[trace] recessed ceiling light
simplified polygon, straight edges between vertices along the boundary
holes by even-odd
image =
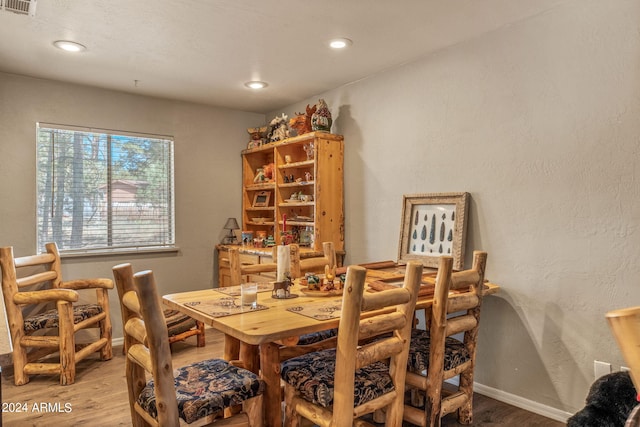
[[[58,40],[53,43],[53,45],[60,49],[70,52],[80,52],[86,50],[86,47],[81,44],[71,41],[62,40]]]
[[[343,49],[349,47],[353,43],[351,39],[345,38],[336,38],[338,39],[334,39],[330,40],[329,45],[332,49]]]
[[[252,89],[262,89],[267,87],[269,85],[265,82],[261,81],[250,81],[245,83],[245,86]]]

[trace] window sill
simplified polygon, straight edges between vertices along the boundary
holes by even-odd
[[[111,249],[86,250],[80,251],[60,251],[60,257],[68,259],[69,258],[96,257],[143,254],[160,253],[175,253],[179,252],[179,248],[175,246],[173,247],[153,247],[133,248]]]

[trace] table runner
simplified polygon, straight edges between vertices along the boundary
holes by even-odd
[[[197,301],[184,303],[184,305],[195,309],[215,318],[254,311],[258,311],[268,309],[268,307],[260,304],[258,304],[256,308],[252,308],[249,306],[241,306],[239,298],[229,297],[225,297],[211,301]]]

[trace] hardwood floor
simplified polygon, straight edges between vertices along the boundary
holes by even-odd
[[[124,370],[124,358],[121,347],[114,347],[114,359],[104,362],[97,358],[82,361],[78,366],[75,384],[68,386],[59,386],[57,377],[40,375],[32,376],[29,384],[18,387],[13,385],[13,376],[11,370],[2,369],[2,400],[4,412],[2,416],[2,425],[7,427],[16,426],[106,426],[131,426]],[[565,424],[520,409],[484,396],[476,394],[474,398],[474,426],[561,427]],[[173,356],[174,367],[194,361],[206,358],[221,357],[223,350],[223,336],[214,330],[206,329],[206,346],[198,348],[195,344],[195,338],[189,338],[185,343],[174,343]],[[449,414],[441,424],[446,427],[459,426],[454,416]]]

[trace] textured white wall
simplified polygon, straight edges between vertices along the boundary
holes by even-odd
[[[110,129],[174,135],[175,144],[176,230],[178,253],[90,257],[63,260],[63,272],[67,278],[94,277],[112,277],[111,267],[121,262],[131,262],[135,270],[154,269],[161,294],[212,287],[214,270],[214,247],[220,240],[222,228],[227,218],[233,216],[239,218],[241,201],[240,183],[241,169],[240,153],[249,139],[246,129],[264,121],[263,115],[233,111],[193,104],[176,102],[0,73],[0,246],[13,246],[17,255],[33,254],[36,249],[35,196],[35,125],[37,121]],[[114,337],[123,337],[116,291],[110,294]]]
[[[485,300],[476,382],[570,413],[581,407],[593,378],[593,359],[608,361],[616,368],[623,362],[603,316],[610,309],[640,304],[640,191],[638,166],[640,158],[640,2],[620,0],[567,1],[551,11],[441,51],[423,59],[311,98],[284,110],[290,116],[321,97],[327,101],[334,116],[333,132],[345,135],[346,235],[347,263],[396,258],[403,193],[467,191],[472,195],[467,246],[467,267],[474,248],[489,252],[487,277],[503,286],[500,295]],[[268,118],[284,111],[276,110]]]

